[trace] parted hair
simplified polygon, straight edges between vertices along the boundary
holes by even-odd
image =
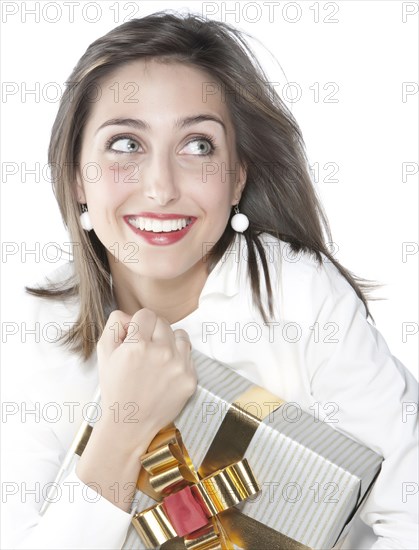
[[[29,293],[52,299],[77,298],[80,308],[76,324],[63,338],[63,342],[87,359],[92,353],[106,323],[107,316],[113,303],[110,270],[105,248],[93,231],[85,232],[80,225],[81,208],[76,195],[76,178],[80,165],[81,137],[92,106],[92,89],[118,67],[138,59],[154,59],[163,63],[178,62],[206,71],[222,91],[235,129],[238,160],[247,167],[246,183],[240,202],[240,209],[250,220],[249,228],[243,233],[248,247],[248,269],[253,301],[265,322],[274,315],[271,284],[265,251],[259,236],[263,231],[288,244],[293,253],[311,253],[320,265],[323,261],[322,254],[335,266],[352,287],[365,306],[367,315],[373,320],[367,304],[370,292],[379,285],[355,275],[341,265],[332,255],[327,245],[333,241],[328,221],[312,181],[302,133],[293,115],[278,95],[269,85],[268,78],[245,38],[245,33],[224,22],[209,20],[197,14],[182,14],[167,9],[141,18],[133,19],[115,28],[91,44],[78,62],[68,79],[52,129],[48,155],[54,191],[64,223],[73,243],[73,273],[68,280],[35,288],[27,287]],[[221,258],[234,239],[235,232],[228,223],[219,241],[208,252],[208,274]],[[259,265],[263,270],[268,300],[261,297]],[[267,301],[268,313],[263,308]]]

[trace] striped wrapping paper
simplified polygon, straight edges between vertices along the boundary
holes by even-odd
[[[238,506],[243,514],[296,541],[297,545],[281,546],[285,548],[316,548],[329,549],[339,546],[347,532],[355,511],[367,496],[380,469],[383,458],[370,449],[341,433],[330,425],[315,419],[312,415],[300,410],[299,415],[291,420],[284,410],[284,403],[260,422],[243,456],[247,459],[262,489],[261,493]],[[200,467],[229,410],[231,403],[254,388],[254,384],[220,363],[193,349],[192,355],[198,376],[198,389],[175,421],[196,470]],[[146,548],[131,524],[123,548],[126,550],[141,550]],[[135,500],[137,511],[142,511],[156,502],[138,490]],[[241,437],[240,428],[226,442],[226,446],[235,437]],[[250,403],[247,411],[253,411]]]

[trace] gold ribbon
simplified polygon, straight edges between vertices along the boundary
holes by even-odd
[[[183,444],[179,431],[174,427],[164,430],[158,434],[141,460],[143,466],[136,487],[156,500],[160,500],[173,491],[177,492],[188,485],[192,485],[199,496],[207,515],[211,517],[211,523],[204,527],[185,536],[182,541],[166,515],[162,502],[134,515],[131,522],[149,549],[160,545],[165,550],[189,549],[194,550],[225,550],[233,548],[233,543],[245,549],[278,548],[289,550],[309,549],[305,546],[243,514],[234,506],[260,491],[249,464],[243,457],[261,422],[285,402],[261,387],[253,386],[231,404],[197,473]]]
[[[246,459],[240,460],[221,469],[202,479],[196,473],[191,460],[184,446],[179,432],[174,426],[159,433],[146,454],[141,457],[142,469],[137,484],[138,489],[159,500],[163,497],[177,493],[186,487],[191,487],[190,502],[196,504],[197,513],[202,515],[199,528],[186,533],[184,541],[185,547],[194,550],[207,550],[219,548],[233,548],[217,519],[217,515],[249,497],[258,493],[260,489]],[[170,510],[167,512],[164,501],[134,515],[132,523],[146,545],[152,548],[163,544],[179,535],[170,518]]]

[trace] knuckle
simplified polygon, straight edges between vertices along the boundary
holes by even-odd
[[[123,313],[121,310],[113,310],[109,315],[108,320],[108,324],[111,320],[112,321],[114,322],[122,318],[124,314]]]
[[[136,315],[145,316],[153,318],[157,317],[156,313],[152,310],[148,308],[142,308],[142,309],[138,311]]]
[[[185,385],[185,389],[186,393],[189,397],[195,393],[197,386],[197,381],[198,383],[196,376],[189,376],[186,381]]]
[[[169,345],[163,345],[160,349],[160,356],[162,363],[167,363],[172,361],[173,357],[173,352]]]

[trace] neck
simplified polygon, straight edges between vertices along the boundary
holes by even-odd
[[[110,267],[113,284],[113,291],[117,308],[131,316],[141,309],[146,308],[155,312],[157,316],[165,318],[170,325],[184,318],[198,308],[200,295],[208,276],[207,264],[199,262],[188,271],[173,279],[157,279],[136,274],[131,271],[121,262],[111,262]]]

